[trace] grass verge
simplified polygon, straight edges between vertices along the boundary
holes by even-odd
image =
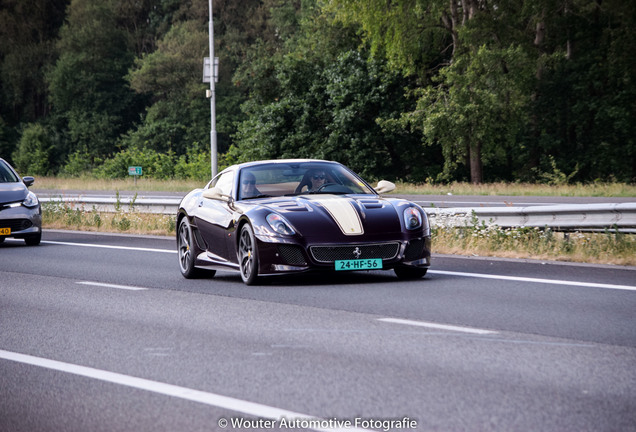
[[[189,192],[190,190],[204,186],[206,182],[200,182],[193,180],[160,180],[148,178],[139,178],[136,183],[132,178],[120,179],[97,179],[85,177],[75,178],[43,177],[37,177],[35,185],[33,187],[39,190],[81,190],[104,191],[150,191],[173,192]]]
[[[617,183],[564,184],[558,185],[519,183],[488,183],[477,185],[456,182],[448,184],[414,184],[398,182],[394,193],[399,194],[462,195],[521,196],[541,196],[636,197],[636,185]],[[120,179],[37,177],[35,189],[52,190],[85,190],[108,191],[149,191],[188,192],[193,189],[201,187],[205,184],[194,180],[160,180],[141,177],[136,184],[132,178]]]
[[[550,229],[528,228],[502,228],[494,226],[470,226],[461,228],[445,227],[437,227],[432,230],[433,252],[437,253],[533,259],[620,265],[636,266],[636,236],[610,230],[592,233],[582,232],[555,232]]]
[[[50,202],[42,204],[43,229],[65,229],[100,232],[109,232],[133,234],[160,235],[175,235],[175,216],[171,215],[152,214],[121,210],[113,213],[97,211],[94,207],[89,211],[77,207],[70,203]]]
[[[403,194],[460,195],[505,196],[557,196],[580,197],[636,197],[636,185],[620,183],[563,184],[556,185],[521,183],[487,183],[476,185],[468,183],[459,183],[455,182],[448,184],[414,184],[400,183],[396,184],[397,193]]]
[[[474,222],[466,227],[455,227],[439,226],[432,229],[433,253],[506,257],[622,265],[636,265],[636,236],[608,230],[602,233],[567,233],[555,232],[549,229],[527,228],[504,229],[497,226]],[[66,203],[43,203],[43,219],[44,229],[66,229],[90,231],[175,236],[175,216],[140,213],[130,209],[112,213],[99,212],[94,209],[87,211]]]

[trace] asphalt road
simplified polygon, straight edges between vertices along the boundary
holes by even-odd
[[[174,239],[45,231],[41,247],[25,247],[23,242],[8,240],[0,245],[0,431],[132,431],[321,430],[331,426],[351,429],[442,431],[636,431],[636,269],[537,262],[436,256],[430,273],[421,281],[399,282],[392,272],[364,273],[277,278],[261,286],[245,287],[237,274],[219,272],[213,279],[185,280],[179,275]]]

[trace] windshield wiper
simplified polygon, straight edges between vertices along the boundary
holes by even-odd
[[[242,200],[256,199],[261,198],[267,198],[272,197],[272,195],[264,194],[260,194],[258,195],[247,197],[242,198]]]

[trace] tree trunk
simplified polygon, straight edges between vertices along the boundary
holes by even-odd
[[[449,6],[450,14],[443,12],[441,20],[444,27],[450,34],[452,38],[452,50],[450,58],[450,63],[452,63],[459,44],[459,38],[457,30],[458,26],[459,16],[458,8],[457,4],[455,0],[450,0]]]
[[[479,184],[483,183],[483,170],[481,156],[481,142],[477,141],[470,144],[469,149],[470,154],[469,155],[470,169],[471,183],[475,184]]]
[[[532,114],[530,118],[530,126],[534,140],[529,144],[531,148],[528,161],[525,168],[526,174],[529,176],[534,168],[538,167],[540,163],[540,150],[539,146],[540,136],[540,121],[537,115],[537,110],[535,103],[540,97],[539,90],[539,86],[544,74],[543,58],[544,50],[544,43],[546,31],[545,17],[546,11],[543,9],[536,24],[535,33],[534,45],[538,52],[537,56],[538,60],[535,75],[536,80],[534,92],[531,94],[532,108]]]

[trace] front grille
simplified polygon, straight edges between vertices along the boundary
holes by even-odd
[[[396,242],[391,243],[369,244],[355,245],[327,246],[313,246],[309,248],[312,256],[316,261],[326,263],[331,263],[337,260],[367,259],[376,258],[380,258],[386,260],[394,258],[398,253],[400,244]]]
[[[10,228],[12,232],[15,231],[20,231],[25,230],[33,226],[32,222],[27,219],[7,219],[5,220],[0,220],[0,228]]]
[[[425,243],[423,239],[418,239],[410,242],[406,249],[405,254],[405,260],[410,261],[416,260],[421,258],[423,254],[424,250]]]
[[[288,264],[293,265],[305,265],[307,264],[301,249],[300,247],[293,245],[278,245],[278,251],[281,256]]]

